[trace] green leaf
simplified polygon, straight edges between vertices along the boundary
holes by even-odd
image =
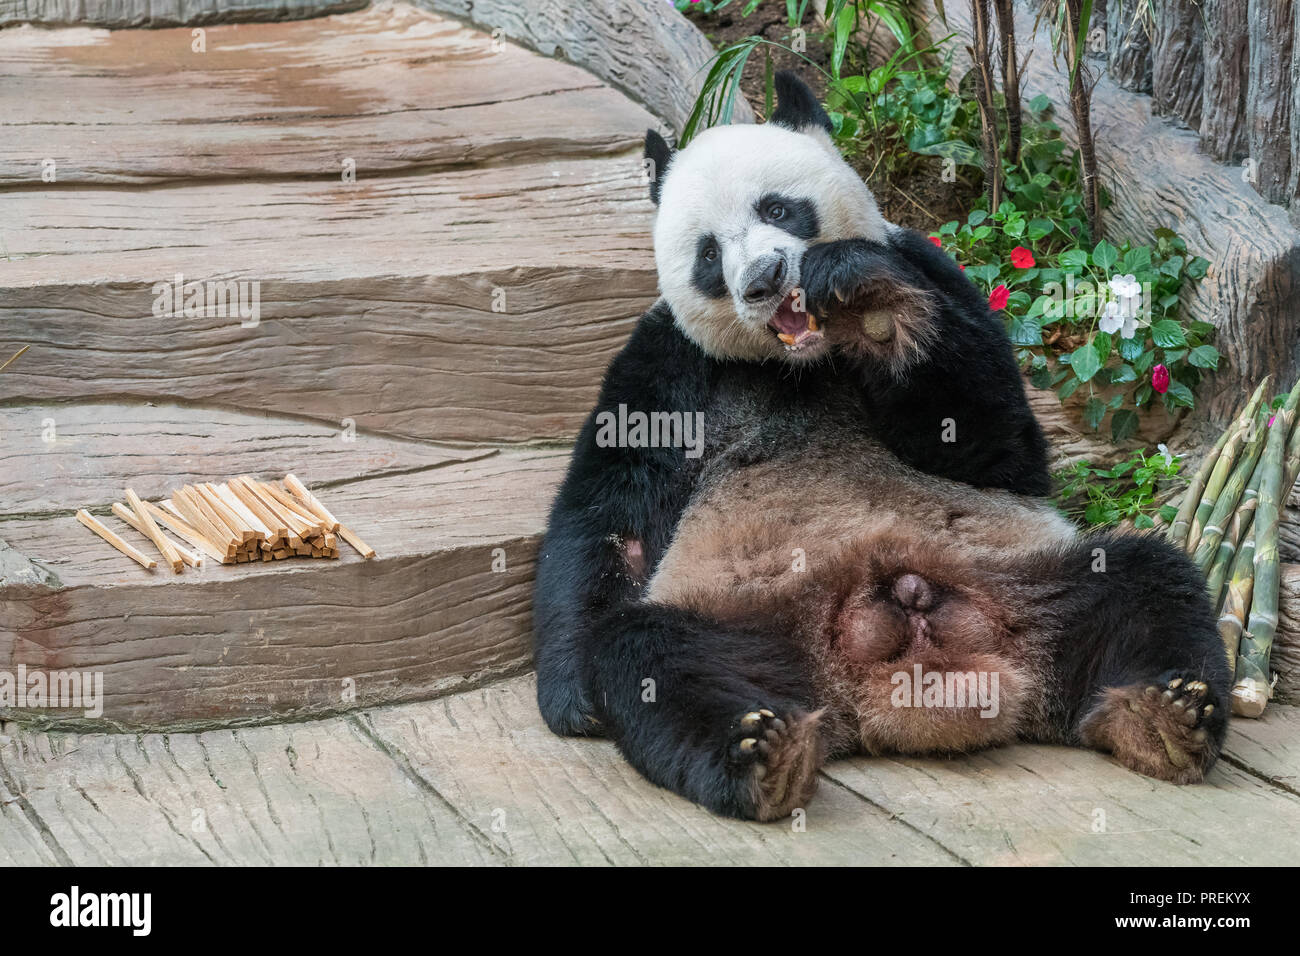
[[[1174,379],[1170,384],[1165,396],[1166,403],[1189,408],[1194,407],[1195,402],[1193,394],[1188,386]]]
[[[1094,430],[1097,430],[1105,416],[1107,410],[1104,402],[1095,397],[1091,397],[1086,400],[1083,412],[1083,418],[1085,423]]]
[[[1066,250],[1060,254],[1058,260],[1061,268],[1067,271],[1079,272],[1087,267],[1089,258],[1088,253],[1084,250],[1075,248]]]
[[[1131,365],[1124,363],[1113,370],[1112,376],[1111,380],[1113,384],[1122,384],[1135,381],[1138,379],[1135,371]]]
[[[1062,403],[1068,399],[1077,389],[1082,384],[1076,376],[1069,376],[1067,380],[1060,387],[1058,391],[1058,397]]]
[[[980,209],[975,209],[968,215],[968,224],[973,227],[980,225],[989,217],[987,211]]]
[[[1208,260],[1198,256],[1189,261],[1186,266],[1186,275],[1194,279],[1201,279],[1206,275],[1209,264]]]
[[[1092,262],[1100,269],[1109,272],[1111,268],[1119,259],[1118,249],[1110,243],[1103,239],[1095,247],[1092,253]]]
[[[1155,526],[1154,521],[1151,517],[1145,514],[1138,514],[1134,519],[1134,525],[1135,529],[1149,529]]]
[[[1180,325],[1175,321],[1166,319],[1153,323],[1149,330],[1155,344],[1163,348],[1175,348],[1185,346],[1186,342],[1185,335]]]
[[[1042,331],[1041,324],[1038,318],[1026,316],[1022,318],[1013,318],[1008,329],[1008,333],[1012,343],[1021,346],[1042,346]]]
[[[1112,343],[1112,339],[1109,333],[1099,332],[1094,337],[1093,342],[1093,346],[1097,353],[1100,362],[1103,366],[1110,354]]]
[[[1129,438],[1137,432],[1140,422],[1136,411],[1129,409],[1119,409],[1112,414],[1111,427],[1112,442],[1119,444]]]
[[[1158,514],[1166,523],[1171,522],[1177,517],[1177,509],[1171,505],[1163,505],[1158,510]]]
[[[1220,358],[1220,354],[1213,345],[1202,345],[1194,348],[1188,353],[1188,360],[1191,365],[1201,368],[1217,369]]]
[[[910,147],[912,152],[922,155],[930,155],[953,160],[958,165],[977,167],[982,163],[982,157],[980,151],[966,142],[954,139],[917,147]]]
[[[1079,381],[1086,382],[1093,378],[1102,365],[1102,361],[1092,343],[1088,343],[1071,353],[1070,365]]]
[[[1030,220],[1027,227],[1027,236],[1032,241],[1036,241],[1052,234],[1055,227],[1051,220],[1039,218],[1035,218]]]

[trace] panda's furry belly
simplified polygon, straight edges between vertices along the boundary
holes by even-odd
[[[778,629],[810,657],[825,736],[831,752],[959,752],[1004,742],[1042,720],[1046,667],[1054,627],[1041,610],[1048,605],[1036,568],[1051,564],[1075,531],[1048,506],[1000,492],[988,493],[914,472],[879,447],[863,447],[860,439],[850,448],[833,441],[815,442],[751,464],[722,463],[704,479],[646,590],[645,599],[690,609],[726,622],[778,623]]]

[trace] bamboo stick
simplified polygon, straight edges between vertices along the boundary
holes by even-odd
[[[326,532],[336,533],[340,523],[330,512],[291,472],[284,479],[285,485],[315,514],[326,522]]]
[[[75,513],[78,521],[122,553],[129,557],[147,569],[153,569],[157,567],[157,563],[130,545],[81,508]]]
[[[261,486],[286,510],[300,519],[308,529],[308,537],[324,532],[324,521],[300,503],[294,500],[291,495],[272,482],[261,482]]]
[[[1278,532],[1284,491],[1284,458],[1300,398],[1300,381],[1296,382],[1281,410],[1277,412],[1264,453],[1267,464],[1260,486],[1255,521],[1254,583],[1249,616],[1237,654],[1234,686],[1232,691],[1234,715],[1258,718],[1263,712],[1270,694],[1269,659],[1278,620],[1279,582]]]
[[[113,514],[125,523],[142,534],[148,535],[138,517],[131,509],[119,502],[114,502],[111,507]],[[201,554],[178,547],[175,548],[184,563],[192,567],[201,567],[202,559]]]
[[[183,486],[173,492],[171,500],[181,511],[183,516],[213,540],[224,544],[228,555],[232,556],[241,542],[241,536],[233,534],[211,510],[204,499],[189,486]]]
[[[268,508],[242,478],[230,478],[227,484],[231,490],[273,533],[272,540],[288,538],[289,531],[284,522]]]
[[[241,480],[259,499],[268,510],[281,522],[286,526],[290,545],[292,547],[311,532],[307,521],[293,509],[286,507],[272,492],[267,483],[257,481],[246,476],[241,476]]]
[[[125,495],[128,502],[139,518],[145,534],[153,542],[174,572],[178,574],[182,572],[184,563],[177,549],[160,531],[138,496],[132,488],[125,488]]]
[[[274,536],[274,532],[234,494],[227,484],[223,483],[212,486],[228,509],[241,519],[245,526],[253,529],[256,533],[256,540],[265,541]]]
[[[172,531],[211,558],[221,563],[225,563],[225,551],[206,537],[198,530],[174,514],[150,502],[144,501],[145,506],[155,520],[164,524]]]
[[[344,525],[340,524],[336,532],[355,549],[367,560],[371,559],[375,557],[376,552]]]
[[[242,543],[257,540],[258,532],[245,524],[240,516],[229,508],[211,483],[203,482],[194,486],[200,495],[206,499],[212,509],[230,529],[238,535]]]

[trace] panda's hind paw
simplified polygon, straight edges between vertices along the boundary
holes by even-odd
[[[1216,760],[1226,729],[1226,712],[1213,688],[1195,675],[1170,670],[1153,681],[1106,689],[1101,702],[1084,721],[1081,730],[1085,743],[1111,752],[1125,765],[1143,774],[1179,783],[1199,782]]]
[[[765,821],[785,817],[808,800],[816,789],[817,774],[824,760],[825,750],[819,728],[822,711],[809,713],[793,709],[782,718],[769,708],[757,708],[743,714],[734,725],[728,747],[728,760],[734,772],[742,776],[746,802],[752,803],[752,817]]]

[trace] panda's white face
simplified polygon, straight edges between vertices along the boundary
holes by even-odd
[[[805,311],[799,286],[802,255],[811,244],[849,238],[884,239],[887,227],[867,186],[842,158],[823,129],[812,125],[798,131],[770,123],[716,127],[699,134],[685,149],[674,153],[662,181],[653,238],[661,292],[683,331],[707,353],[719,359],[810,361],[828,348],[815,320]]]

